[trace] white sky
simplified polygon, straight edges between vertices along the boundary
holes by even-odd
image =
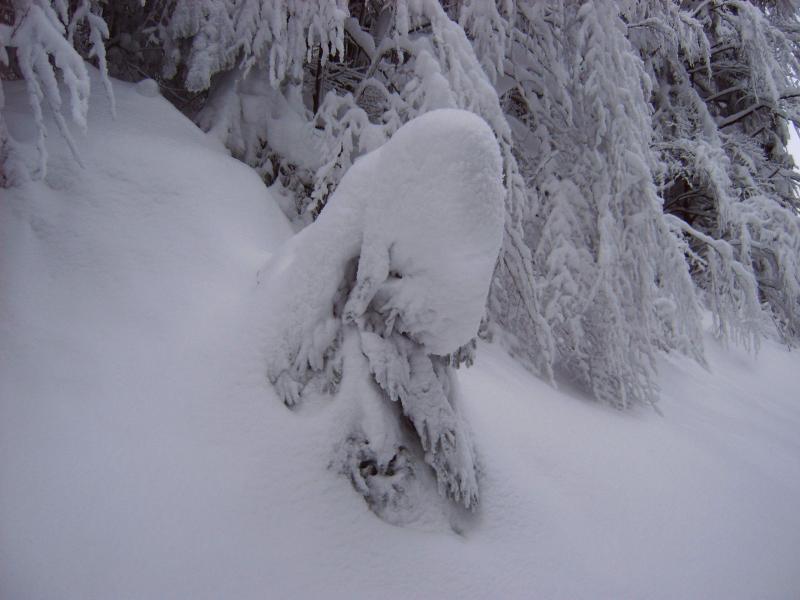
[[[796,165],[796,169],[800,170],[800,138],[792,125],[789,125],[790,139],[788,144],[788,148],[794,159]]]

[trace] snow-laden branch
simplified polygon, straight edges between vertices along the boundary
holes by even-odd
[[[89,74],[83,59],[73,45],[78,24],[86,22],[90,57],[97,58],[101,73],[101,77],[114,113],[113,93],[107,74],[104,41],[108,36],[108,28],[102,17],[93,13],[90,0],[81,0],[71,17],[66,3],[43,0],[14,0],[15,18],[14,27],[0,26],[1,61],[8,63],[7,48],[15,49],[18,68],[25,83],[37,133],[36,147],[39,163],[30,170],[19,157],[19,146],[11,137],[4,125],[0,123],[0,158],[7,161],[4,185],[12,185],[28,178],[40,179],[46,175],[47,155],[46,141],[47,131],[44,118],[43,105],[49,109],[58,129],[78,164],[84,166],[63,111],[62,89],[66,88],[71,119],[82,130],[86,130],[90,85]],[[3,106],[0,92],[0,109]]]

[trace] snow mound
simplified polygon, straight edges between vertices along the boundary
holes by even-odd
[[[153,98],[160,95],[159,85],[155,80],[147,78],[142,80],[135,84],[135,88],[138,93],[144,97]]]

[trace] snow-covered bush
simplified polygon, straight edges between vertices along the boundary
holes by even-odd
[[[459,413],[450,357],[473,340],[482,318],[494,266],[501,245],[504,218],[501,159],[494,136],[484,121],[465,111],[437,109],[403,125],[386,144],[364,156],[349,169],[317,220],[290,240],[264,272],[261,285],[272,309],[266,330],[267,374],[286,404],[294,407],[304,396],[325,390],[329,383],[364,372],[373,382],[357,382],[338,394],[357,396],[343,399],[361,407],[345,438],[336,467],[347,474],[377,512],[392,521],[391,507],[402,503],[407,483],[385,486],[385,478],[415,478],[417,454],[434,470],[441,493],[470,508],[478,501],[476,460],[469,431]],[[399,420],[401,413],[417,434],[411,437]]]

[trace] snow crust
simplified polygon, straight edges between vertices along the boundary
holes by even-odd
[[[219,144],[200,133],[162,98],[144,98],[131,86],[114,82],[118,119],[113,122],[101,92],[91,99],[87,137],[76,135],[87,169],[81,171],[58,136],[50,136],[48,180],[3,192],[0,198],[0,597],[41,599],[338,597],[583,598],[788,598],[799,589],[800,420],[798,356],[766,342],[757,361],[708,341],[709,372],[679,359],[661,364],[662,416],[646,410],[622,413],[551,388],[529,374],[495,346],[480,346],[476,366],[459,373],[463,409],[472,426],[484,469],[481,510],[457,533],[423,513],[402,528],[385,524],[355,498],[350,483],[325,466],[353,408],[343,401],[308,405],[296,413],[284,410],[264,376],[263,332],[254,326],[265,313],[262,287],[255,284],[259,267],[292,235],[288,225],[253,173],[226,155]],[[10,84],[6,118],[16,134],[34,133],[20,89]]]

